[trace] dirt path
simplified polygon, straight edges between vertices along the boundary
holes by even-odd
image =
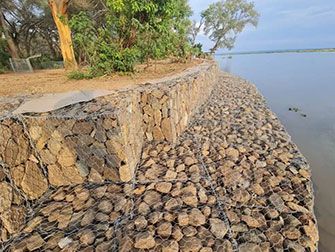
[[[63,69],[47,70],[42,70],[31,73],[23,73],[19,74],[9,73],[0,75],[0,96],[11,96],[26,95],[64,92],[80,90],[95,90],[99,89],[110,90],[126,87],[128,87],[164,77],[170,76],[184,71],[184,70],[201,63],[203,60],[195,60],[185,63],[174,63],[163,61],[151,66],[147,68],[146,65],[138,65],[135,73],[130,75],[118,75],[106,76],[89,80],[69,80],[66,73]]]

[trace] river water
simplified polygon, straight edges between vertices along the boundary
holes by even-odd
[[[244,78],[254,83],[267,100],[269,106],[278,116],[301,151],[308,160],[312,169],[315,192],[315,211],[318,221],[320,236],[319,251],[324,252],[335,252],[335,53],[287,53],[281,54],[237,55],[229,59],[225,56],[216,56],[222,69]],[[288,110],[290,108],[298,108],[297,112]]]

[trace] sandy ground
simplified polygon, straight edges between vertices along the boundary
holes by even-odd
[[[11,73],[0,75],[0,96],[9,96],[26,95],[50,93],[56,93],[80,90],[92,90],[101,89],[110,90],[139,84],[164,77],[170,76],[183,71],[202,62],[202,60],[192,60],[191,62],[183,63],[173,63],[164,61],[158,62],[148,67],[145,65],[138,65],[135,73],[128,75],[119,75],[105,76],[89,80],[69,80],[64,69],[44,70],[36,71],[33,73],[23,73],[19,74]]]

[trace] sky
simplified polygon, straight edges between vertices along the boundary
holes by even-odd
[[[300,49],[323,48],[335,48],[335,0],[254,0],[256,8],[260,15],[259,23],[257,28],[249,26],[240,34],[232,51],[246,51],[263,50],[286,49]],[[194,20],[199,20],[201,11],[207,8],[209,4],[218,0],[188,0],[194,12],[193,17]],[[201,33],[196,40],[204,45],[204,49],[208,50],[212,43]]]

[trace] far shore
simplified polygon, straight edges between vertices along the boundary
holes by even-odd
[[[231,52],[215,54],[218,56],[224,56],[241,55],[260,54],[266,54],[285,53],[306,53],[325,52],[335,52],[335,48],[323,48],[319,49],[295,49],[277,50],[271,50],[257,51],[239,52]]]

